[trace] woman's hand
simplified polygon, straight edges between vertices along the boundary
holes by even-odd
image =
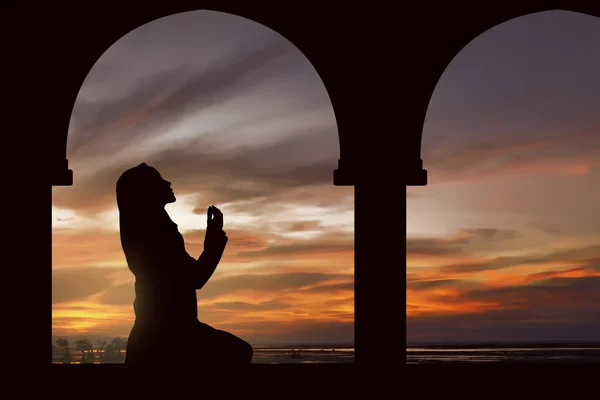
[[[223,226],[223,214],[217,207],[213,206],[209,206],[207,213],[207,229],[218,231],[222,230]]]
[[[226,233],[222,230],[223,226],[223,215],[221,211],[214,206],[209,206],[207,213],[207,227],[204,244],[205,250],[222,253],[228,240]]]

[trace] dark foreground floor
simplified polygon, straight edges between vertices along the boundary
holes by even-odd
[[[437,348],[417,348],[407,349],[407,364],[454,363],[489,363],[532,364],[565,364],[600,363],[600,347],[538,348],[531,348]]]

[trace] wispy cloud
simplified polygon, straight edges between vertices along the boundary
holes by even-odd
[[[128,269],[120,243],[115,193],[117,179],[123,171],[143,162],[154,167],[170,182],[179,201],[166,207],[182,233],[188,253],[197,258],[203,250],[206,207],[215,204],[224,212],[228,245],[217,272],[198,294],[199,319],[252,341],[318,340],[322,341],[353,340],[353,188],[334,187],[332,180],[339,156],[339,142],[335,117],[327,92],[316,71],[299,50],[278,34],[249,20],[217,12],[199,11],[172,16],[147,24],[122,38],[98,60],[82,87],[74,107],[69,133],[67,155],[75,176],[74,186],[53,188],[53,258],[54,286],[53,327],[55,335],[73,333],[127,335],[133,322],[134,276]]]

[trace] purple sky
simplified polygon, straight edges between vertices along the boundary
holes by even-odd
[[[560,11],[551,11],[517,18],[495,27],[473,40],[454,58],[439,81],[430,103],[423,134],[422,158],[430,176],[429,186],[408,188],[407,336],[409,341],[556,340],[600,339],[600,129],[600,19],[586,15]]]

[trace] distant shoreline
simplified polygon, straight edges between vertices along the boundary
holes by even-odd
[[[269,345],[260,345],[256,344],[251,346],[255,349],[267,350],[270,349],[305,349],[309,348],[318,349],[354,349],[354,344],[291,344]]]
[[[513,365],[517,364],[540,365],[591,365],[596,366],[600,365],[600,362],[596,361],[576,360],[563,359],[549,360],[538,359],[536,360],[527,360],[521,359],[519,360],[505,360],[483,361],[454,361],[456,360],[448,361],[428,361],[424,360],[414,361],[407,361],[406,364],[411,365],[445,365],[443,366],[452,365],[474,365],[489,364],[487,365],[509,364]]]
[[[531,349],[536,348],[544,349],[545,348],[579,348],[583,347],[590,348],[596,348],[600,349],[600,342],[581,342],[577,343],[571,342],[542,342],[538,343],[532,342],[515,342],[503,343],[498,342],[494,343],[473,343],[436,344],[431,343],[411,344],[407,344],[406,348],[409,349],[421,348],[432,349],[481,349],[485,348],[494,349],[504,348],[508,349],[523,348]]]

